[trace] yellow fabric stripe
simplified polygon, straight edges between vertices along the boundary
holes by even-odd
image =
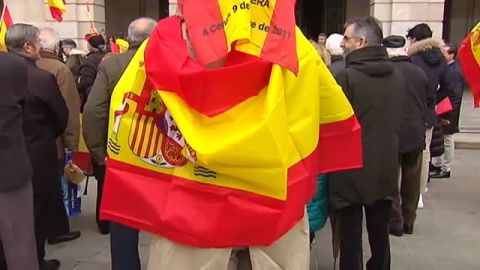
[[[48,6],[50,7],[57,8],[62,11],[65,12],[66,10],[65,5],[62,0],[48,0]]]
[[[118,155],[108,152],[111,158],[143,168],[176,176],[202,183],[238,189],[282,200],[286,200],[287,169],[312,153],[318,144],[320,124],[342,121],[352,116],[353,111],[340,88],[311,45],[302,35],[297,34],[297,46],[300,70],[297,77],[291,72],[277,65],[273,66],[269,85],[256,96],[215,117],[209,118],[188,107],[183,100],[171,92],[157,91],[172,115],[186,140],[197,153],[197,164],[217,173],[217,179],[194,176],[194,164],[189,162],[186,166],[169,169],[148,164],[134,155],[139,145],[131,145],[131,149],[123,147]],[[144,44],[138,51],[113,92],[111,106],[111,117],[120,108],[124,94],[130,92],[137,95],[141,94],[145,80],[143,61]],[[129,104],[131,109],[123,115],[118,134],[119,145],[131,143],[132,133],[128,139],[129,132],[133,132],[138,118],[135,112],[136,103],[130,99]],[[114,124],[110,123],[110,135]]]
[[[7,51],[5,41],[6,31],[7,33],[7,27],[4,20],[0,21],[0,51],[6,52]]]
[[[473,54],[479,66],[480,64],[480,21],[472,31],[473,33],[471,37],[471,42]]]

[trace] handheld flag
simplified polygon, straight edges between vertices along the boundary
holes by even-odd
[[[8,7],[5,4],[4,9],[1,15],[0,26],[0,51],[7,51],[7,48],[5,43],[5,39],[7,30],[13,23]]]
[[[66,9],[65,4],[66,4],[65,0],[48,0],[48,5],[52,16],[56,21],[61,22],[63,21],[63,15],[66,11]]]
[[[282,236],[302,219],[306,205],[315,190],[316,176],[323,172],[362,167],[361,130],[351,107],[343,92],[306,38],[296,29],[294,34],[296,47],[291,52],[298,61],[298,75],[293,74],[287,67],[259,57],[255,52],[248,54],[234,49],[227,55],[225,67],[208,70],[188,56],[188,45],[182,34],[182,19],[176,16],[161,20],[149,41],[140,47],[116,86],[111,99],[109,128],[107,169],[101,217],[160,235],[178,243],[198,247],[268,246]]]
[[[473,29],[469,35],[465,38],[460,47],[459,52],[460,62],[464,76],[467,82],[470,86],[474,97],[474,107],[476,108],[480,107],[480,21]]]

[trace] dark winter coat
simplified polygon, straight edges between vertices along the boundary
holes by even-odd
[[[111,96],[116,85],[139,47],[135,47],[124,53],[115,55],[108,59],[105,59],[100,65],[98,75],[93,86],[89,99],[85,106],[83,117],[83,133],[86,144],[95,162],[101,164],[104,162],[106,154],[108,130],[108,122]]]
[[[69,117],[69,112],[65,101],[59,89],[54,75],[37,67],[34,60],[24,57],[28,65],[27,72],[28,77],[27,82],[27,99],[25,110],[24,131],[31,162],[33,169],[33,188],[35,194],[53,192],[57,192],[61,189],[60,182],[60,165],[57,156],[57,151],[56,140],[66,129]]]
[[[87,54],[79,70],[80,78],[79,76],[78,89],[79,93],[82,100],[82,109],[87,100],[90,93],[95,80],[96,76],[98,72],[98,67],[106,53],[101,51],[93,51]]]
[[[390,199],[393,195],[398,193],[398,159],[399,139],[398,134],[404,113],[405,99],[405,80],[402,74],[389,59],[385,47],[377,46],[357,50],[350,53],[346,59],[346,69],[340,72],[336,78],[349,100],[360,123],[362,129],[363,169],[358,169],[331,173],[329,183],[331,203],[334,209],[339,209],[353,204],[370,205],[381,199]]]
[[[425,72],[420,68],[411,63],[409,57],[405,56],[392,57],[392,60],[395,64],[396,68],[400,70],[403,74],[406,82],[406,108],[399,135],[400,140],[399,153],[403,154],[413,151],[425,149],[425,133],[426,129],[425,122],[425,116],[426,98],[428,91],[428,82]]]
[[[345,60],[343,56],[341,55],[335,55],[331,57],[331,63],[328,67],[333,76],[336,77],[338,73],[344,69],[345,69]]]
[[[443,155],[444,153],[444,136],[443,127],[440,117],[438,123],[433,129],[432,136],[432,140],[430,145],[430,149],[431,157],[438,157]]]
[[[447,63],[442,52],[442,43],[438,40],[431,38],[413,43],[410,47],[409,50],[411,62],[424,70],[427,75],[429,86],[429,91],[427,96],[426,121],[428,127],[434,127],[437,123],[437,118],[435,108],[438,102],[439,102],[451,94],[454,88],[453,81],[447,69]]]
[[[449,97],[453,107],[453,111],[452,111],[443,115],[442,114],[442,118],[447,120],[451,123],[443,127],[444,134],[454,134],[459,132],[459,120],[463,94],[465,87],[466,83],[459,65],[456,61],[448,65],[448,69],[450,73],[453,78],[454,86],[454,91]]]
[[[0,52],[0,80],[1,84],[0,99],[0,170],[2,174],[0,178],[0,192],[2,192],[22,187],[31,181],[32,174],[32,170],[26,146],[22,127],[24,106],[26,101],[27,89],[27,66],[24,60],[15,55],[6,53]]]

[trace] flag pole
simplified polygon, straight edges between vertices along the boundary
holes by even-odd
[[[94,29],[94,25],[93,20],[90,9],[90,5],[88,0],[85,0],[87,9],[87,13],[90,21],[90,28],[93,29]]]

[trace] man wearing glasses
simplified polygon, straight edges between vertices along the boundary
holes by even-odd
[[[372,17],[349,20],[345,26],[344,38],[341,44],[346,58],[346,69],[339,72],[336,78],[350,102],[362,127],[363,157],[363,168],[347,171],[331,173],[330,190],[331,203],[340,222],[340,269],[347,270],[360,270],[364,268],[362,246],[362,221],[364,208],[366,214],[367,228],[372,257],[367,263],[367,269],[383,270],[390,269],[389,221],[393,196],[398,193],[398,155],[399,139],[398,134],[404,111],[405,81],[402,75],[388,58],[386,48],[382,46],[383,32],[376,19]]]

